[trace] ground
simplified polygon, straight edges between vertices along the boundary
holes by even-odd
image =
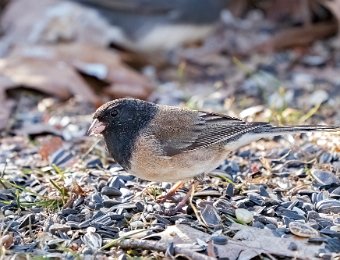
[[[234,259],[310,258],[340,256],[340,144],[339,132],[321,132],[281,137],[255,142],[236,151],[216,170],[199,178],[187,205],[179,212],[171,211],[189,190],[189,181],[175,195],[173,199],[165,202],[158,202],[157,198],[170,188],[171,183],[152,183],[136,178],[125,171],[110,158],[101,139],[85,135],[96,106],[75,96],[66,100],[22,88],[9,93],[16,105],[5,130],[0,135],[0,158],[1,256],[23,257],[73,259],[93,256],[104,259],[115,258],[124,259],[135,256],[160,259],[180,254],[193,259],[227,258]],[[144,67],[144,74],[157,86],[148,99],[160,103],[228,114],[250,121],[267,121],[277,125],[308,124],[340,125],[340,71],[337,50],[337,36],[305,47],[267,53],[250,52],[246,57],[218,51],[203,52],[202,48],[183,48],[181,55],[187,58],[177,64],[160,68],[150,65]],[[244,42],[245,26],[233,24],[222,29],[227,40],[232,32],[237,42]],[[244,23],[259,19],[256,13],[244,19]],[[261,32],[254,21],[253,35]]]

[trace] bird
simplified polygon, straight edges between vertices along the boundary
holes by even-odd
[[[259,139],[281,135],[317,131],[340,131],[340,126],[315,125],[289,126],[275,126],[267,122],[249,122],[223,114],[194,110],[173,106],[162,105],[131,98],[123,98],[107,102],[97,109],[93,116],[93,121],[88,130],[87,135],[103,135],[108,151],[115,161],[121,165],[126,171],[142,179],[158,182],[176,182],[190,179],[196,176],[213,171],[234,151],[241,147]]]
[[[176,47],[186,43],[194,42],[203,39],[216,29],[215,28],[220,19],[220,13],[230,0],[156,0],[123,0],[71,0],[87,7],[96,9],[111,24],[114,29],[111,34],[112,42],[116,45],[123,48],[137,52],[146,53],[153,53],[156,51],[170,51]]]

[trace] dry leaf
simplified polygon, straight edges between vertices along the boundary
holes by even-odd
[[[6,235],[5,235],[0,238],[0,246],[2,246],[6,249],[8,249],[12,246],[14,239],[12,234],[11,233]]]
[[[100,100],[93,91],[79,74],[77,70],[83,73],[96,78],[104,82],[107,86],[99,94],[105,94],[115,98],[128,96],[142,99],[146,99],[154,89],[154,85],[145,77],[123,64],[118,55],[107,49],[87,44],[62,44],[51,46],[33,46],[15,47],[8,57],[0,60],[0,100],[6,101],[6,91],[11,88],[24,87],[30,88],[63,99],[67,99],[74,95],[82,101],[91,103],[96,105],[100,105]],[[6,125],[9,114],[9,110],[5,110],[0,116],[0,128],[3,129]]]
[[[324,23],[320,23],[301,27],[293,28],[286,29],[281,31],[275,35],[267,41],[256,47],[256,50],[261,51],[270,52],[298,46],[307,46],[314,42],[314,41],[329,37],[335,34],[337,30],[337,25],[332,22],[326,22]]]
[[[0,76],[8,79],[4,82],[0,81],[0,96],[4,97],[6,89],[22,86],[40,91],[57,97],[61,99],[67,99],[73,95],[86,102],[99,103],[98,99],[91,89],[87,86],[83,79],[77,74],[71,66],[63,62],[53,60],[25,57],[11,57],[4,59],[0,59]],[[10,80],[12,84],[8,84]]]
[[[207,247],[207,255],[210,257],[216,258],[215,248],[212,242],[213,241],[209,241]]]
[[[133,70],[124,64],[116,53],[111,50],[88,44],[74,43],[76,44],[61,44],[53,46],[28,46],[18,47],[13,50],[10,55],[12,57],[28,57],[44,59],[51,59],[61,61],[73,66],[78,70],[87,75],[95,77],[98,79],[109,83],[110,87],[104,89],[104,93],[115,98],[128,96],[142,99],[146,99],[150,95],[154,88],[154,86],[147,78]]]
[[[218,247],[219,256],[223,250],[223,254],[229,254],[229,250],[233,248],[242,247],[242,253],[254,256],[254,251],[258,254],[265,253],[269,254],[282,256],[299,258],[306,259],[314,259],[315,255],[317,255],[322,246],[308,243],[308,239],[301,239],[294,236],[282,238],[274,235],[271,230],[267,229],[260,229],[252,227],[242,225],[234,223],[229,229],[237,231],[235,235],[232,240],[228,240],[229,243],[223,247]],[[297,250],[295,251],[290,250],[289,246],[293,241],[297,246]]]
[[[302,23],[307,24],[311,22],[312,16],[310,6],[310,2],[315,0],[272,0],[270,1],[263,1],[263,3],[259,2],[258,7],[264,10],[268,18],[272,20],[280,22],[281,21],[289,21],[293,23]]]
[[[72,183],[72,185],[71,189],[72,193],[73,193],[79,196],[86,196],[87,194],[88,193],[84,191],[79,184],[75,181],[77,180],[73,180]]]
[[[250,259],[261,254],[267,254],[280,256],[313,259],[315,256],[323,246],[310,244],[307,239],[299,239],[294,236],[285,238],[277,237],[268,229],[259,229],[234,223],[228,229],[235,231],[236,235],[232,238],[228,238],[228,243],[225,245],[214,245],[217,258],[230,259],[230,260],[243,259]],[[160,237],[160,242],[167,244],[173,242],[175,246],[178,244],[192,244],[196,243],[198,238],[202,241],[208,242],[212,236],[210,235],[187,225],[182,224],[178,224],[174,226],[168,226],[165,231],[145,237],[144,239]],[[293,242],[297,245],[297,250],[293,251],[289,249],[289,244]]]
[[[48,136],[50,137],[46,137],[42,142],[41,146],[39,150],[39,154],[40,154],[43,160],[48,160],[50,155],[51,155],[56,151],[62,147],[63,143],[63,142],[62,138],[55,136]]]

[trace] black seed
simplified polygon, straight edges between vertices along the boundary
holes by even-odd
[[[298,248],[297,244],[293,242],[290,242],[289,246],[288,247],[289,250],[296,251]]]
[[[219,245],[225,245],[229,242],[228,241],[227,237],[223,236],[212,236],[211,239],[214,243],[214,244]]]

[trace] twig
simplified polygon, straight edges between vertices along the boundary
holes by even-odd
[[[84,154],[81,159],[84,160],[92,151],[98,144],[101,140],[102,139],[99,139],[95,141],[91,146]]]
[[[197,209],[193,203],[193,198],[195,191],[195,182],[194,184],[193,182],[192,187],[190,191],[190,197],[189,201],[190,205],[192,208],[195,214],[197,219],[201,225],[207,227],[207,223],[206,225],[205,223],[202,219],[200,215],[200,214]]]

